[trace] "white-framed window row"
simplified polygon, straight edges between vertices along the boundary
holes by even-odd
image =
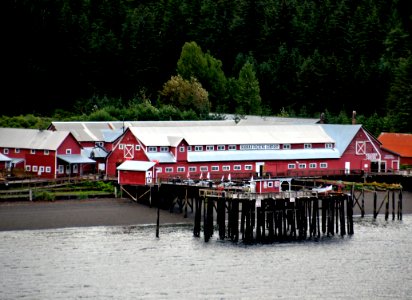
[[[148,152],[157,152],[157,147],[151,146],[150,145],[147,149]]]
[[[236,145],[228,145],[228,150],[236,150]]]
[[[219,166],[212,166],[211,169],[211,171],[219,171]]]
[[[173,173],[173,167],[166,167],[165,170],[166,173]]]
[[[326,149],[333,149],[333,143],[326,143],[325,146]]]
[[[197,167],[195,166],[191,166],[189,167],[188,168],[189,172],[196,172],[197,171]]]
[[[208,166],[200,166],[200,171],[203,172],[207,172],[208,170]]]
[[[8,154],[9,153],[9,149],[8,148],[4,148],[3,150],[3,154]]]
[[[233,168],[233,170],[238,171],[242,170],[241,169],[241,165],[234,165]]]
[[[184,146],[180,146],[179,148],[179,152],[185,152],[185,147]]]
[[[136,151],[140,151],[141,149],[140,145],[135,145],[135,149]]]
[[[15,152],[14,150],[15,153],[20,153],[21,152],[20,148],[15,148]]]
[[[36,154],[36,150],[34,149],[30,149],[30,154]]]
[[[214,146],[212,145],[207,145],[206,147],[206,151],[214,151]]]
[[[72,150],[70,149],[66,149],[65,153],[68,155],[70,155],[72,152]]]
[[[217,145],[217,150],[220,151],[224,151],[225,149],[225,145]]]
[[[304,145],[304,149],[311,149],[312,148],[312,144],[308,143],[305,143]]]
[[[28,172],[32,171],[31,170],[31,165],[26,165],[25,167],[25,171]]]
[[[222,166],[222,171],[230,171],[230,166],[224,165],[226,166]]]
[[[185,167],[177,167],[177,171],[178,173],[182,173],[185,172]]]
[[[252,168],[252,165],[245,165],[244,168],[245,171],[249,171],[252,170],[253,166]]]
[[[44,150],[44,155],[48,156],[50,153],[50,151],[48,150]]]
[[[306,169],[306,163],[299,163],[298,167],[300,168],[298,169]]]
[[[309,167],[310,169],[314,169],[317,168],[317,163],[309,163]]]
[[[165,146],[161,146],[163,147],[160,147],[160,152],[169,152],[169,147]]]
[[[195,146],[195,151],[203,151],[203,146]]]
[[[319,164],[320,168],[328,168],[328,164],[326,163],[321,163]]]
[[[51,173],[51,167],[50,166],[46,166],[45,170],[46,172],[47,173]]]
[[[283,144],[283,149],[287,150],[291,149],[291,144]]]
[[[292,163],[291,163],[289,164],[288,165],[288,169],[295,169],[296,167],[296,165]]]

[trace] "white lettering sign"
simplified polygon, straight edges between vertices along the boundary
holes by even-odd
[[[249,144],[247,145],[240,145],[240,150],[276,150],[280,149],[280,148],[279,144]]]
[[[367,159],[372,161],[373,160],[377,160],[378,154],[376,153],[366,153],[366,157]]]

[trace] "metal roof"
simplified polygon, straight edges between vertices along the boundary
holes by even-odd
[[[33,149],[52,150],[57,150],[70,133],[69,131],[61,131],[55,132],[48,130],[27,129],[17,128],[0,128],[0,147],[7,148]]]
[[[335,142],[335,147],[342,155],[357,133],[363,126],[359,124],[354,125],[348,124],[344,125],[336,124],[319,124],[325,131]]]
[[[233,144],[237,145],[242,144],[280,144],[313,143],[333,143],[334,141],[323,129],[319,124],[312,124],[292,125],[269,125],[265,126],[259,125],[241,126],[237,127],[231,126],[210,126],[170,127],[130,127],[131,132],[146,146],[172,146],[168,137],[180,137],[186,140],[189,145],[226,145]]]
[[[223,114],[219,116],[221,116],[228,120],[234,120],[232,121],[238,120],[237,126],[254,125],[271,125],[294,124],[314,124],[319,123],[320,119],[314,118],[304,118],[286,117],[266,116],[262,116],[250,115],[240,116],[232,114]]]
[[[99,147],[84,147],[81,151],[82,155],[87,157],[102,158],[106,158],[108,154],[105,150]]]
[[[12,159],[5,155],[1,153],[0,154],[0,161],[3,162],[8,162],[12,161]]]
[[[176,162],[176,160],[174,156],[171,153],[167,152],[147,152],[146,154],[150,161],[156,161],[164,163],[172,163]]]
[[[85,156],[77,154],[78,155],[72,154],[68,154],[66,155],[57,155],[57,158],[61,159],[69,163],[70,164],[74,164],[91,163],[95,163],[97,162]]]
[[[155,163],[154,162],[138,161],[129,160],[125,161],[117,167],[117,170],[132,171],[146,171],[155,165]]]
[[[340,153],[335,149],[316,149],[316,151],[305,149],[299,149],[295,150],[251,150],[243,151],[239,150],[233,151],[210,151],[192,152],[188,152],[188,162],[201,162],[224,161],[238,161],[261,160],[284,160],[307,159],[336,159],[340,157]]]
[[[384,132],[379,135],[378,140],[382,143],[382,147],[400,155],[402,157],[412,157],[412,134],[400,133],[390,133]]]

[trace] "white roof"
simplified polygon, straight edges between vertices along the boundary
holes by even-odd
[[[127,160],[117,167],[117,170],[134,171],[146,171],[153,167],[155,164],[155,162],[140,161],[128,160]]]
[[[292,125],[269,125],[265,126],[259,125],[241,126],[237,127],[231,126],[205,126],[175,127],[130,127],[131,132],[146,146],[177,146],[170,143],[170,137],[180,137],[186,140],[189,145],[226,145],[233,144],[237,145],[244,144],[285,144],[308,143],[333,143],[334,141],[323,129],[319,124],[314,124]]]
[[[146,154],[150,161],[156,161],[164,163],[172,163],[176,162],[176,160],[174,156],[169,152],[147,152]]]
[[[12,161],[12,159],[5,155],[1,153],[0,154],[0,161],[3,162],[8,162]]]
[[[320,119],[312,118],[306,118],[286,117],[266,116],[262,116],[250,115],[240,116],[232,114],[223,114],[219,116],[226,118],[224,119],[229,120],[238,121],[236,126],[255,125],[271,125],[294,124],[314,124],[319,123]]]
[[[0,147],[7,148],[33,149],[50,150],[57,150],[70,133],[69,131],[62,131],[56,132],[48,130],[29,129],[15,128],[0,128]]]

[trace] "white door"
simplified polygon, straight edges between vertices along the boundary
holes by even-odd
[[[350,162],[345,162],[345,174],[350,174]]]

